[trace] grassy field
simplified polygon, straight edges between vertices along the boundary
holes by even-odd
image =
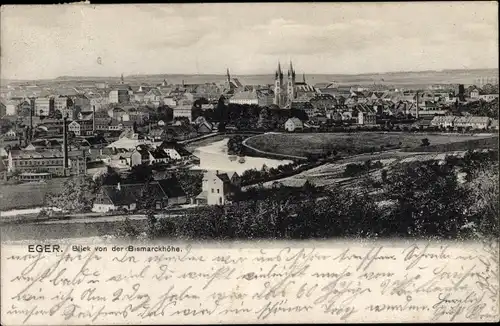
[[[0,211],[3,211],[13,209],[22,209],[43,206],[45,195],[51,192],[57,192],[61,190],[65,179],[63,178],[55,178],[42,183],[25,183],[13,185],[0,185]]]
[[[356,133],[314,133],[292,134],[267,134],[255,136],[247,140],[247,144],[259,150],[263,151],[289,155],[304,156],[311,154],[317,154],[335,150],[340,154],[355,154],[399,148],[413,148],[420,147],[423,138],[428,138],[430,145],[445,144],[457,142],[462,142],[474,139],[487,138],[490,136],[450,135],[405,133],[361,132]]]

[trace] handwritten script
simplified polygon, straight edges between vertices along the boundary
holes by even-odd
[[[420,243],[392,244],[372,242],[367,244],[299,246],[295,244],[281,247],[271,246],[257,248],[256,244],[238,247],[198,247],[185,244],[170,248],[154,245],[117,245],[89,246],[85,252],[72,245],[62,246],[59,252],[28,252],[25,245],[2,245],[2,320],[7,324],[152,324],[209,323],[216,322],[229,323],[252,322],[256,323],[422,321],[496,321],[499,317],[498,245],[443,243]]]

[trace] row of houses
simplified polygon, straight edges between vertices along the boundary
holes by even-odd
[[[138,165],[144,164],[149,165],[173,162],[182,163],[188,162],[193,158],[192,154],[181,145],[175,142],[170,142],[164,141],[160,143],[155,143],[139,144],[134,148],[116,148],[116,143],[110,144],[106,150],[101,150],[101,160],[108,165],[119,168],[131,168]]]
[[[475,116],[435,116],[430,123],[431,126],[450,128],[461,128],[484,129],[482,130],[490,129],[494,129],[498,130],[498,120],[487,117]]]
[[[153,181],[146,184],[142,183],[136,184],[122,184],[102,186],[97,194],[93,204],[92,211],[102,213],[119,210],[134,211],[140,207],[141,202],[147,197],[153,201],[155,209],[160,210],[169,207],[188,203],[188,199],[186,193],[176,178],[172,176],[165,179]]]
[[[102,213],[119,210],[132,211],[138,210],[146,198],[152,202],[156,210],[160,210],[174,206],[192,203],[200,205],[222,205],[227,204],[230,200],[230,196],[241,188],[241,178],[236,172],[208,171],[204,173],[202,184],[202,191],[194,198],[189,198],[179,181],[175,176],[170,176],[164,179],[152,181],[148,183],[108,185],[102,186],[96,196],[93,206],[92,211]]]

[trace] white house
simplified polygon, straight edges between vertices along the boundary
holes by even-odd
[[[473,89],[470,93],[470,98],[474,99],[478,99],[480,95],[480,93],[478,89],[476,88],[477,89]]]
[[[292,132],[296,130],[303,130],[304,127],[302,122],[300,119],[293,117],[294,118],[290,118],[286,121],[284,126],[286,131]]]
[[[490,129],[497,130],[499,130],[499,121],[496,119],[492,119],[490,125]]]
[[[182,146],[175,142],[171,142],[165,141],[159,146],[159,149],[164,151],[168,157],[172,160],[186,160],[190,158],[192,154],[188,151]]]
[[[486,94],[484,95],[479,95],[479,99],[483,100],[487,102],[490,102],[494,100],[499,98],[499,94]]]
[[[469,127],[475,129],[486,129],[489,127],[491,119],[487,117],[475,116],[459,116],[461,117],[456,117],[454,121],[454,127]]]
[[[236,189],[240,187],[240,178],[238,174],[234,172],[226,173],[222,173],[219,171],[207,171],[204,175],[202,183],[202,192],[196,197],[196,201],[198,204],[217,205],[223,205],[229,202],[228,196]]]
[[[19,103],[20,102],[14,101],[6,101],[5,107],[6,105],[6,110],[5,114],[10,116],[15,115],[17,114],[17,110]]]
[[[363,125],[375,125],[376,123],[376,116],[374,113],[370,112],[359,112],[358,115],[358,124]]]
[[[170,107],[174,107],[177,106],[177,102],[173,97],[169,96],[165,97],[163,97],[163,104]]]
[[[431,121],[430,125],[432,126],[447,127],[454,127],[454,123],[457,117],[453,116],[435,116]]]

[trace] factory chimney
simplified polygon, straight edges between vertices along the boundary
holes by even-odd
[[[29,138],[29,142],[31,142],[33,135],[33,116],[35,108],[35,100],[34,98],[30,98],[30,106],[29,125],[29,131],[27,137]]]
[[[67,176],[68,168],[69,167],[68,160],[68,148],[67,129],[67,117],[66,115],[63,119],[63,170],[64,176]]]
[[[95,121],[95,113],[96,115],[95,109],[95,105],[93,105],[93,110],[92,123],[93,133],[94,135],[96,130]]]
[[[418,121],[419,117],[419,93],[417,90],[416,95],[416,118]]]

